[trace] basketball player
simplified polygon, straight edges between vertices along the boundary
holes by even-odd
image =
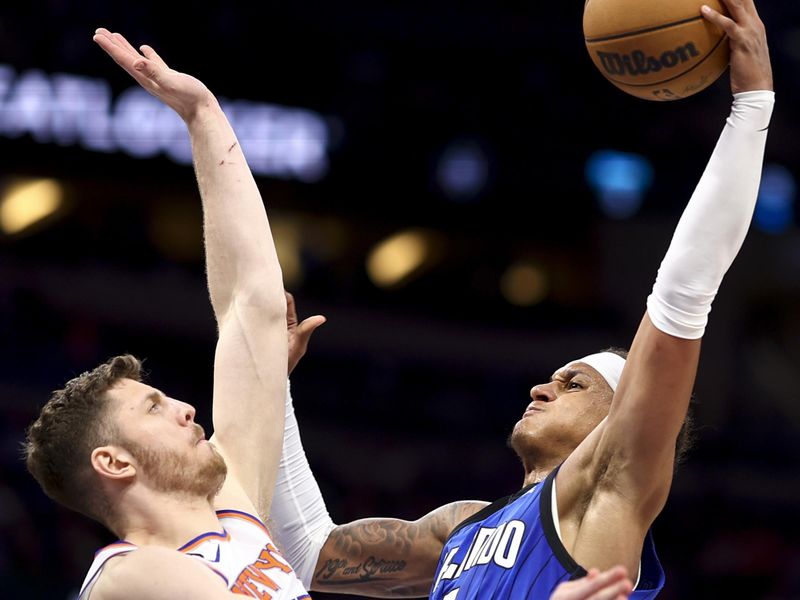
[[[280,471],[282,491],[276,497],[274,516],[280,520],[299,517],[294,508],[277,510],[282,502],[302,502],[308,518],[304,524],[297,522],[291,525],[283,523],[284,540],[293,536],[287,529],[294,528],[295,542],[305,543],[319,533],[313,530],[313,521],[332,527],[317,487],[306,461],[300,444],[290,396],[286,395],[288,399],[287,432]],[[549,600],[624,600],[628,598],[633,586],[624,567],[617,566],[601,573],[596,569],[590,569],[586,577],[559,584]],[[326,319],[320,315],[310,317],[300,322],[297,317],[296,306],[293,296],[287,292],[287,317],[289,349],[288,370],[290,374],[306,352],[312,334]],[[298,489],[288,489],[286,485],[296,485]],[[303,549],[295,549],[295,554],[303,554]],[[487,503],[475,503],[477,509]],[[308,505],[309,500],[316,501],[316,505]],[[321,514],[314,514],[314,509],[321,510]],[[381,569],[377,561],[374,565]],[[391,570],[401,565],[394,565]]]
[[[614,352],[602,352],[574,360],[555,370],[550,381],[531,388],[530,400],[509,438],[525,469],[523,489],[489,506],[476,502],[453,503],[412,522],[378,517],[337,526],[332,523],[304,457],[290,396],[287,400],[285,441],[272,513],[276,538],[303,582],[312,589],[382,597],[415,597],[427,594],[434,600],[547,598],[561,582],[586,576],[588,569],[606,570],[620,564],[636,583],[632,598],[654,598],[665,581],[650,534],[651,525],[664,506],[671,486],[678,434],[685,419],[708,314],[723,277],[744,240],[754,209],[773,102],[772,77],[765,32],[752,0],[725,0],[730,18],[703,6],[702,16],[725,30],[731,51],[730,79],[734,98],[731,112],[705,171],[680,220],[661,266],[627,359]]]
[[[203,206],[208,284],[219,333],[214,366],[213,417],[215,432],[210,443],[194,420],[195,408],[141,382],[139,360],[122,355],[68,382],[64,389],[55,392],[27,433],[26,456],[28,468],[50,497],[105,524],[121,540],[99,551],[81,589],[80,600],[176,599],[215,600],[245,596],[289,600],[309,599],[306,590],[274,546],[262,520],[268,514],[281,450],[287,358],[286,304],[281,273],[262,201],[236,137],[212,93],[197,79],[170,69],[151,47],[142,46],[140,54],[121,35],[99,28],[93,40],[144,88],[178,113],[188,127]]]

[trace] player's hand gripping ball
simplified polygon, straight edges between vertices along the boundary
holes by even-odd
[[[586,45],[593,62],[604,76],[621,90],[640,98],[662,101],[680,99],[694,94],[710,85],[723,73],[729,63],[729,47],[724,32],[701,16],[700,7],[706,4],[723,14],[728,14],[724,6],[717,0],[586,0],[584,12],[583,26]]]

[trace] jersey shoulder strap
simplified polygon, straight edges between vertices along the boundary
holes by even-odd
[[[469,525],[484,520],[496,512],[504,508],[529,491],[540,483],[534,483],[526,486],[514,493],[494,501],[455,526],[448,536],[448,540],[460,530]]]

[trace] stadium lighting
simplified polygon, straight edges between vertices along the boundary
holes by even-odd
[[[641,206],[644,194],[652,184],[654,172],[650,161],[641,155],[610,150],[600,150],[591,155],[587,162],[585,171],[587,182],[596,193],[601,209],[606,216],[616,219],[627,219],[636,214]]]
[[[420,270],[432,255],[432,244],[429,236],[420,230],[408,230],[396,234],[379,243],[371,252],[367,260],[367,272],[373,283],[379,287],[390,288],[404,283]]]
[[[439,159],[436,171],[436,179],[440,188],[452,201],[467,201],[474,200],[486,187],[489,169],[487,157],[477,142],[471,141],[458,141],[450,144],[445,150]]]
[[[64,191],[62,185],[54,179],[41,179],[17,184],[11,187],[0,202],[0,228],[6,235],[14,235],[24,231],[54,214],[62,207],[64,199]]]
[[[286,218],[272,219],[272,233],[282,272],[284,282],[287,287],[298,287],[302,282],[305,275],[301,255],[301,233],[298,224],[293,220]]]
[[[777,234],[784,232],[794,224],[794,205],[797,185],[793,174],[785,167],[775,164],[769,164],[764,167],[755,211],[754,220],[757,227],[766,233]]]
[[[533,306],[546,298],[549,288],[547,277],[543,270],[537,265],[527,261],[518,261],[509,266],[502,276],[500,283],[501,291],[504,297],[510,304],[522,307]]]

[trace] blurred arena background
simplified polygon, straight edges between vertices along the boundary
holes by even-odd
[[[0,597],[73,599],[96,548],[112,540],[99,526],[58,508],[41,494],[18,456],[25,428],[53,388],[110,356],[128,351],[146,358],[153,384],[197,406],[199,420],[207,429],[215,327],[204,287],[199,200],[178,121],[141,94],[90,40],[96,26],[121,31],[136,44],[151,43],[173,67],[196,75],[225,99],[271,214],[289,291],[295,294],[302,317],[321,312],[329,317],[291,380],[308,455],[336,522],[377,515],[415,518],[443,503],[463,498],[495,499],[520,487],[522,470],[504,440],[528,403],[528,390],[568,360],[610,345],[629,344],[677,218],[706,163],[730,106],[727,76],[693,99],[663,104],[635,100],[614,88],[595,71],[583,47],[580,2],[404,2],[190,3],[35,0],[0,7]],[[698,443],[676,478],[671,500],[654,529],[668,578],[663,598],[800,598],[800,380],[800,239],[795,204],[800,165],[800,4],[794,0],[762,0],[758,5],[770,39],[778,101],[768,144],[762,190],[754,226],[714,305],[697,384]]]

